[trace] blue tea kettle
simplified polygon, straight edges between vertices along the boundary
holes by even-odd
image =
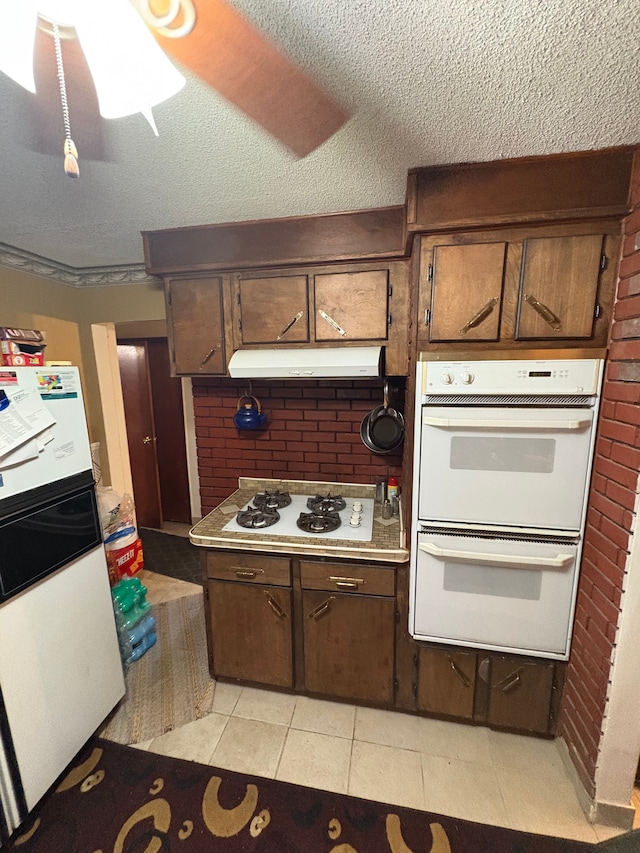
[[[265,423],[267,418],[265,414],[261,412],[261,408],[260,401],[254,396],[249,394],[240,397],[237,404],[237,410],[233,417],[234,424],[239,429],[260,429]]]

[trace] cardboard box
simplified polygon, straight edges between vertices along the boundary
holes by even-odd
[[[45,336],[42,331],[31,329],[20,329],[5,327],[0,327],[0,352],[1,358],[0,363],[4,366],[30,366],[39,367],[44,365]]]
[[[139,537],[135,542],[119,549],[109,550],[105,550],[110,582],[113,587],[116,584],[126,575],[132,577],[144,568],[144,563],[142,546],[142,542]]]

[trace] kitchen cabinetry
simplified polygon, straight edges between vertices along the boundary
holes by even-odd
[[[221,276],[170,278],[165,280],[165,292],[169,334],[169,344],[173,375],[223,375],[226,371],[226,357],[224,315],[223,280]]]
[[[616,223],[546,226],[535,230],[522,228],[421,237],[419,241],[419,271],[417,337],[419,347],[445,348],[452,343],[488,348],[496,343],[505,348],[537,342],[543,347],[558,346],[554,341],[605,346],[613,299],[615,262],[620,247]]]
[[[342,344],[349,345],[380,344],[386,349],[386,373],[396,375],[407,374],[408,266],[406,261],[386,261],[372,264],[349,264],[281,270],[252,271],[234,274],[232,284],[235,315],[234,330],[234,347],[303,345],[318,346]]]
[[[564,665],[550,661],[447,647],[420,645],[418,655],[417,708],[421,710],[444,716],[467,719],[497,727],[539,734],[549,734],[553,732],[555,721],[555,711]]]
[[[392,705],[394,697],[394,640],[396,620],[395,585],[395,568],[302,561],[300,567],[301,572],[304,661],[304,684],[307,691],[341,698]]]
[[[293,687],[292,601],[290,560],[286,558],[230,553],[207,553],[204,560],[210,664],[212,675],[284,687]]]

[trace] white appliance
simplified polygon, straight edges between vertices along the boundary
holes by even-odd
[[[377,377],[382,372],[380,367],[382,347],[307,348],[261,349],[255,350],[245,349],[234,352],[229,362],[228,368],[230,376],[236,378],[275,378],[292,379]]]
[[[569,652],[603,365],[599,359],[420,362],[417,371],[413,513],[409,631],[417,639],[565,660]]]
[[[0,367],[0,844],[20,824],[124,694],[124,682],[92,476],[91,456],[78,369],[72,368]]]

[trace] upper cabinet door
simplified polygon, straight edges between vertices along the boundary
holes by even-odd
[[[387,268],[364,271],[342,272],[314,275],[315,310],[315,339],[320,342],[329,341],[378,341],[387,339],[388,324],[389,272]]]
[[[226,372],[222,282],[220,277],[172,279],[167,280],[165,289],[169,322],[169,341],[176,375],[218,375]]]
[[[289,343],[305,343],[309,342],[308,279],[307,275],[279,275],[270,277],[241,278],[238,283],[239,321],[241,340],[242,344]]]
[[[524,241],[520,281],[519,301],[516,334],[516,339],[587,338],[592,337],[603,247],[603,234],[528,239]]]
[[[431,280],[429,338],[431,342],[464,340],[481,341],[494,341],[498,340],[507,251],[507,242],[488,242],[454,245],[439,245],[434,247],[431,265],[428,269],[427,278]]]

